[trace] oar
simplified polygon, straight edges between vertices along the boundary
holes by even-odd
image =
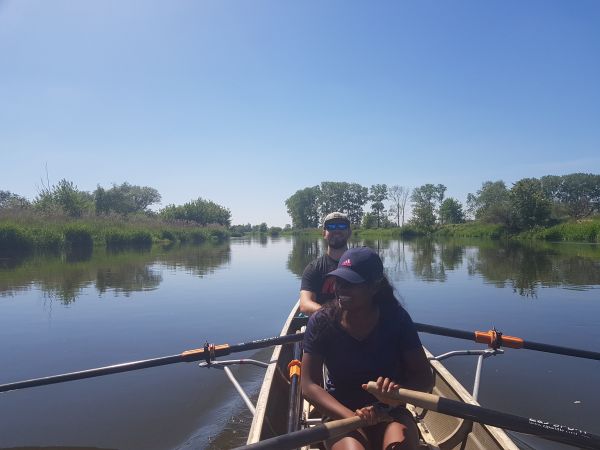
[[[278,436],[255,443],[240,447],[233,450],[289,450],[294,449],[315,443],[328,440],[333,438],[350,432],[366,425],[366,421],[357,416],[352,417],[329,422],[323,424]]]
[[[227,344],[218,345],[207,344],[202,348],[184,351],[180,354],[138,361],[124,363],[97,368],[40,378],[4,384],[0,385],[0,393],[3,392],[70,381],[101,376],[105,375],[132,371],[146,368],[155,367],[183,362],[192,362],[204,359],[209,361],[217,357],[228,355],[234,353],[290,343],[302,340],[303,334],[299,333],[269,338],[231,345]]]
[[[526,418],[440,397],[436,395],[401,388],[385,394],[391,398],[433,411],[509,430],[538,436],[547,439],[587,449],[600,449],[600,436],[594,435],[578,429],[538,419]],[[368,382],[367,390],[372,394],[379,393],[376,382]]]
[[[521,348],[576,357],[596,360],[600,360],[600,352],[591,351],[527,341],[517,337],[511,336],[506,336],[495,330],[491,330],[486,332],[476,331],[466,331],[425,324],[419,323],[415,323],[417,330],[421,332],[474,341],[480,343],[488,344],[493,347],[505,347],[517,349]]]

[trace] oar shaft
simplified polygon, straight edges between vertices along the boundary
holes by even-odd
[[[0,393],[14,390],[47,385],[107,375],[184,362],[192,362],[207,358],[207,350],[210,354],[210,358],[224,356],[233,353],[256,349],[293,342],[300,341],[304,335],[300,334],[287,335],[241,343],[230,346],[226,344],[191,350],[186,351],[180,354],[138,361],[130,362],[63,374],[4,384],[0,385]]]
[[[432,334],[461,339],[470,340],[474,340],[475,334],[471,331],[466,331],[455,329],[426,324],[420,323],[415,323],[417,331]]]
[[[0,385],[0,392],[15,390],[53,384],[76,380],[96,377],[105,375],[125,372],[171,364],[183,361],[181,355],[174,355],[153,359],[125,363],[86,370],[58,375],[4,384]]]
[[[537,419],[527,418],[492,410],[478,406],[448,399],[432,394],[403,389],[399,389],[387,393],[386,396],[430,410],[449,415],[518,432],[539,436],[543,438],[581,447],[588,449],[600,449],[600,437],[578,429]],[[368,390],[373,393],[377,392],[377,384],[373,382],[368,382]]]
[[[564,355],[596,360],[600,360],[600,352],[595,352],[587,350],[565,347],[554,345],[540,343],[529,341],[523,341],[523,348],[533,350],[551,353]]]
[[[526,341],[513,337],[498,335],[500,345],[512,348],[521,348],[538,351],[595,360],[600,360],[600,352],[572,348],[548,344],[539,343],[531,341]],[[420,323],[415,323],[417,331],[432,334],[461,339],[479,342],[478,335],[485,335],[486,333],[467,331]]]

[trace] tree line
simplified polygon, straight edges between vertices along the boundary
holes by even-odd
[[[54,185],[47,184],[38,190],[38,194],[32,202],[22,196],[8,191],[0,190],[0,210],[31,210],[35,212],[44,213],[62,214],[72,218],[94,215],[115,215],[126,216],[138,214],[157,217],[167,221],[183,221],[201,225],[219,225],[229,227],[231,216],[230,210],[212,201],[201,198],[179,205],[170,204],[154,213],[149,207],[161,202],[161,194],[153,187],[132,185],[126,182],[119,185],[115,184],[108,188],[99,186],[92,192],[80,190],[72,181],[63,179]]]
[[[539,178],[523,178],[508,188],[503,181],[487,181],[474,193],[468,193],[466,205],[452,197],[446,197],[446,186],[439,184],[427,184],[411,189],[398,185],[375,184],[368,188],[355,183],[325,181],[318,185],[298,190],[285,201],[294,228],[314,228],[319,226],[322,218],[331,211],[345,212],[353,225],[365,228],[400,227],[405,225],[405,213],[410,199],[411,215],[406,224],[427,230],[449,224],[457,224],[472,220],[483,223],[499,224],[516,231],[548,226],[571,219],[580,220],[600,213],[600,175],[584,173],[575,173],[561,176],[550,175]]]

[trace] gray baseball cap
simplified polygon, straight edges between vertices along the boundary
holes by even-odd
[[[324,228],[327,223],[334,221],[339,221],[348,223],[350,226],[350,220],[349,220],[347,215],[343,213],[339,212],[333,212],[331,213],[330,213],[326,216],[325,217],[323,221],[323,226]]]

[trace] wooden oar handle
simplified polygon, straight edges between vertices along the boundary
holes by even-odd
[[[381,394],[377,387],[377,383],[371,380],[367,385],[367,391],[373,395],[382,396],[405,403],[409,403],[429,410],[437,411],[437,408],[439,400],[439,396],[422,392],[399,388],[399,389]]]
[[[412,404],[429,410],[509,430],[536,435],[546,439],[557,441],[587,449],[600,450],[600,437],[576,428],[558,424],[539,419],[527,418],[501,412],[441,397],[436,395],[403,389],[398,389],[384,394],[380,393],[375,382],[369,382],[366,389],[373,395],[382,396]]]
[[[238,450],[290,450],[326,440],[346,434],[361,427],[366,425],[366,421],[357,416],[354,416],[349,418],[337,420],[301,430],[278,436],[238,448]]]

